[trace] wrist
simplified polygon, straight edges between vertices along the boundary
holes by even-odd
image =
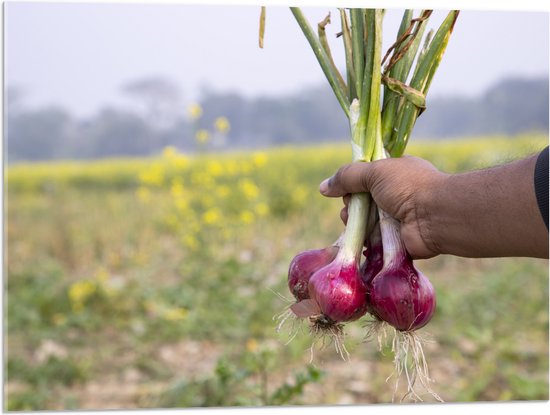
[[[449,254],[466,257],[493,257],[514,256],[547,257],[548,247],[548,233],[537,207],[534,191],[533,179],[535,159],[532,157],[507,164],[477,171],[440,176],[435,180],[431,191],[420,192],[419,197],[424,198],[417,206],[425,205],[424,209],[418,212],[419,229],[426,244],[430,249],[439,254]]]
[[[417,200],[415,204],[417,226],[421,238],[427,250],[435,256],[440,254],[449,253],[448,242],[445,237],[445,223],[449,223],[449,218],[445,217],[449,214],[449,210],[444,207],[448,198],[448,193],[449,183],[452,179],[452,175],[437,171],[437,174],[433,175],[428,183],[421,187],[417,194]]]

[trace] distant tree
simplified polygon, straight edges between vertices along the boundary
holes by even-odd
[[[306,89],[295,95],[292,101],[292,113],[297,115],[304,131],[304,135],[316,141],[334,141],[349,136],[349,126],[347,118],[344,116],[336,99],[333,94],[332,90],[324,84],[323,86]]]
[[[56,158],[61,156],[64,152],[64,146],[67,139],[67,134],[73,123],[71,116],[63,109],[55,107],[51,107],[32,111],[24,111],[8,116],[6,130],[8,162],[21,161],[32,161]]]
[[[441,139],[472,134],[476,131],[479,120],[478,112],[480,110],[478,101],[474,99],[459,97],[445,97],[432,99],[428,96],[427,103],[427,109],[418,119],[413,131],[413,136],[420,138],[436,138]]]
[[[516,134],[522,131],[531,130],[548,131],[548,126],[549,84],[548,79],[530,79],[512,78],[501,81],[488,90],[481,100],[486,120],[484,131],[495,131],[508,134]]]
[[[145,115],[152,127],[162,129],[172,126],[175,121],[184,114],[184,110],[182,104],[182,94],[177,84],[167,79],[160,77],[151,77],[142,79],[128,83],[121,88],[123,93],[132,99],[137,99],[145,107]]]
[[[94,118],[87,121],[79,126],[78,133],[80,145],[78,151],[78,155],[83,158],[98,158],[114,156],[141,156],[149,154],[159,147],[157,134],[152,130],[147,122],[134,113],[121,111],[116,109],[109,108],[102,111]]]
[[[228,118],[231,123],[231,127],[229,145],[252,147],[276,145],[314,141],[332,140],[346,136],[349,130],[347,121],[339,109],[339,105],[328,87],[323,86],[317,88],[305,89],[299,92],[280,97],[259,97],[251,99],[247,99],[236,93],[218,93],[208,90],[200,101],[204,111],[200,123],[201,128],[208,128],[213,122],[215,118],[222,115]]]
[[[185,152],[192,152],[196,147],[193,134],[193,130],[189,122],[182,118],[180,119],[170,128],[157,133],[158,147],[152,150],[155,152],[160,152],[165,146],[171,146]]]
[[[470,135],[497,134],[513,135],[526,131],[548,131],[549,89],[548,77],[531,79],[517,78],[509,78],[502,80],[490,88],[479,97],[472,98],[454,97],[428,97],[427,104],[427,111],[420,116],[416,124],[413,135],[417,137],[433,138],[462,137]]]

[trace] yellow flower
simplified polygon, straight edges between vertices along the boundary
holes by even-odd
[[[188,108],[188,116],[193,120],[195,120],[201,117],[203,112],[202,107],[197,103],[193,103],[195,104],[191,104]]]
[[[184,245],[185,246],[191,250],[195,250],[199,248],[199,244],[197,240],[193,235],[188,234],[183,236],[182,241]]]
[[[267,160],[267,156],[265,152],[258,152],[253,154],[253,163],[258,167],[260,167],[266,164]]]
[[[235,160],[229,160],[226,164],[226,171],[228,176],[234,176],[238,174],[240,169],[239,170],[239,165],[237,161]]]
[[[187,213],[189,208],[189,204],[187,199],[185,198],[177,198],[175,202],[176,207],[179,211],[183,213]],[[177,219],[176,222],[178,221]]]
[[[216,224],[220,222],[222,217],[218,208],[212,208],[205,212],[202,217],[205,224],[212,225]]]
[[[225,172],[221,163],[217,161],[209,161],[207,165],[206,169],[209,174],[213,176],[219,176],[221,175]]]
[[[158,186],[162,185],[164,178],[163,166],[156,164],[140,174],[139,177],[140,181],[144,184]]]
[[[246,178],[240,180],[238,184],[239,188],[244,195],[246,199],[251,200],[255,199],[258,197],[259,193],[259,189],[255,183],[251,180]]]
[[[176,307],[178,308],[172,308],[168,309],[163,312],[163,317],[165,320],[172,321],[180,321],[186,318],[187,314],[188,313],[186,309],[181,307]]]
[[[256,214],[261,217],[266,216],[269,212],[269,206],[265,203],[260,203],[256,205],[255,210]]]
[[[210,134],[207,130],[203,129],[199,129],[201,130],[198,130],[195,137],[198,142],[201,143],[206,143],[210,138]]]
[[[162,156],[168,159],[171,159],[175,157],[177,157],[177,149],[173,146],[166,146],[163,150],[162,154],[164,155]]]
[[[96,292],[96,285],[91,281],[87,280],[83,280],[72,283],[69,288],[68,295],[71,302],[72,307],[74,311],[82,311],[85,301]]]
[[[173,180],[170,190],[170,194],[175,198],[183,197],[184,195],[184,189],[183,184],[180,178],[177,178]]]
[[[226,134],[230,129],[230,124],[227,118],[222,116],[215,119],[214,126],[217,131],[222,134]]]
[[[171,159],[172,162],[175,167],[181,170],[185,169],[189,164],[189,161],[187,157],[182,154],[178,154]]]
[[[245,224],[251,224],[254,220],[254,214],[251,212],[247,210],[242,212],[241,211],[240,218],[241,222],[242,222]]]

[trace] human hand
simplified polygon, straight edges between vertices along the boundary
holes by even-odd
[[[534,182],[534,172],[538,154],[523,159],[486,169],[454,174],[442,173],[427,161],[416,157],[391,158],[372,162],[358,162],[346,165],[339,169],[335,175],[321,183],[320,192],[327,197],[344,197],[344,204],[348,204],[350,193],[369,192],[378,206],[401,223],[401,237],[409,254],[415,259],[432,257],[441,254],[449,254],[471,258],[517,256],[548,258],[549,248],[548,232],[537,203]],[[347,210],[345,206],[341,214],[343,221],[347,220]]]
[[[343,197],[345,205],[341,212],[342,221],[347,222],[347,207],[351,193],[370,192],[374,200],[379,207],[393,217],[401,222],[401,237],[409,254],[414,258],[429,258],[442,253],[431,235],[428,213],[425,207],[429,204],[429,199],[435,189],[443,185],[447,175],[437,170],[432,164],[420,158],[407,156],[397,159],[386,159],[368,163],[362,162],[351,163],[340,168],[335,175],[321,183],[319,192],[328,197]]]

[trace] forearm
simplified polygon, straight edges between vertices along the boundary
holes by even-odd
[[[436,189],[423,195],[425,202],[421,204],[417,216],[420,226],[426,225],[426,239],[437,252],[467,257],[486,257],[523,256],[548,258],[548,233],[538,208],[533,184],[535,163],[537,156],[489,169],[454,175],[447,175]]]

